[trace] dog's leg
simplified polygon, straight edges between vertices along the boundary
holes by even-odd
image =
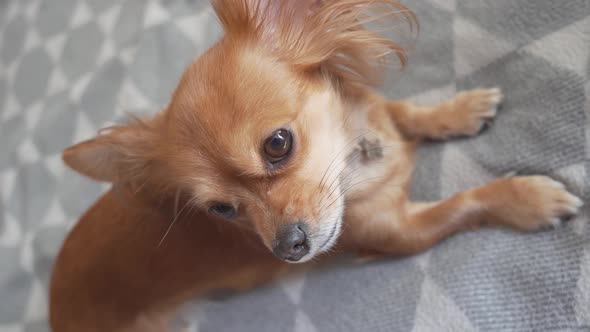
[[[412,138],[421,139],[425,138],[432,139],[445,139],[455,136],[469,136],[477,134],[496,114],[497,108],[502,99],[502,93],[497,87],[492,89],[475,89],[461,92],[451,99],[434,106],[420,106],[407,101],[387,101],[385,106],[399,130],[407,136]]]
[[[345,247],[351,249],[389,254],[402,255],[413,254],[426,250],[447,237],[462,230],[476,228],[483,223],[525,231],[530,231],[558,224],[561,218],[575,213],[582,204],[580,199],[566,191],[562,184],[544,176],[526,176],[499,179],[489,184],[460,193],[446,200],[434,203],[389,202],[391,208],[375,213],[376,209],[383,209],[383,204],[367,202],[359,206],[352,207],[349,216],[351,224],[347,236]]]

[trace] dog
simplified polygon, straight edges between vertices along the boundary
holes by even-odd
[[[409,199],[408,188],[413,168],[415,150],[422,141],[476,135],[495,115],[503,94],[497,87],[460,92],[449,100],[430,106],[386,99],[373,90],[382,82],[383,67],[391,56],[405,63],[404,47],[364,26],[384,18],[406,22],[416,28],[415,15],[394,0],[215,0],[212,4],[225,32],[223,38],[188,66],[165,109],[150,118],[133,118],[128,124],[109,127],[92,139],[64,150],[63,159],[70,168],[95,180],[114,184],[82,217],[66,239],[56,261],[50,287],[50,325],[55,332],[166,331],[176,308],[185,301],[221,289],[246,290],[297,270],[334,251],[383,256],[410,255],[423,252],[453,234],[486,224],[530,232],[558,224],[562,218],[576,213],[583,203],[560,183],[545,176],[508,176],[435,202],[414,202]]]

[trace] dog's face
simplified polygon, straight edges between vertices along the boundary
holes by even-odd
[[[376,1],[370,0],[321,1],[311,0],[219,0],[213,3],[226,32],[224,38],[189,66],[165,110],[152,119],[114,128],[105,134],[66,150],[64,160],[73,168],[95,179],[151,186],[153,192],[162,188],[162,195],[175,190],[189,193],[188,203],[211,215],[210,222],[229,222],[252,228],[275,255],[288,262],[304,262],[333,246],[341,230],[344,207],[344,190],[340,181],[345,167],[346,145],[342,92],[358,84],[371,84],[375,74],[373,62],[390,53],[398,53],[403,60],[403,53],[394,43],[359,27],[362,11],[376,4],[401,8],[399,4],[389,0]]]
[[[344,166],[341,160],[346,154],[337,155],[344,146],[343,124],[340,99],[332,87],[323,80],[299,75],[254,45],[236,46],[237,41],[224,39],[192,64],[185,73],[167,111],[166,122],[169,144],[175,149],[167,163],[170,173],[181,179],[185,187],[190,188],[195,204],[218,219],[253,227],[268,248],[281,258],[291,262],[307,260],[332,246],[340,232],[344,204],[338,176]]]

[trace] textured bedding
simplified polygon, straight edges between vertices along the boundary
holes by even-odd
[[[91,137],[101,126],[122,119],[124,112],[153,112],[165,104],[184,67],[220,36],[220,29],[207,1],[173,0],[0,0],[0,332],[47,331],[47,288],[52,262],[66,233],[80,215],[107,187],[76,175],[61,164],[60,151],[73,142]],[[357,265],[348,260],[238,296],[221,296],[186,305],[177,322],[193,331],[460,331],[590,331],[590,205],[585,206],[582,214],[555,231],[523,235],[501,230],[484,230],[458,235],[416,257]],[[420,35],[407,70],[393,73],[382,91],[391,98],[408,98],[424,103],[440,101],[460,90],[474,87],[501,86],[507,99],[493,126],[476,138],[451,141],[447,144],[431,143],[421,147],[412,194],[415,199],[436,200],[510,172],[550,175],[560,180],[587,203],[590,199],[590,0],[406,0],[420,19]]]

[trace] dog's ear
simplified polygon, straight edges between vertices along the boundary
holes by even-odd
[[[382,82],[383,65],[389,65],[388,61],[396,57],[403,67],[406,62],[406,50],[398,43],[385,36],[400,27],[400,21],[407,24],[411,35],[417,25],[415,15],[403,5],[393,0],[213,0],[214,8],[221,21],[227,36],[238,36],[243,40],[253,39],[261,43],[281,60],[302,71],[326,74],[344,83],[376,86]],[[402,40],[402,34],[395,37]]]
[[[114,182],[122,179],[129,180],[140,175],[153,158],[157,141],[156,137],[157,133],[152,123],[134,118],[132,123],[125,125],[119,125],[107,128],[101,131],[97,137],[77,144],[66,149],[63,153],[62,158],[69,167],[80,173],[98,181]]]

